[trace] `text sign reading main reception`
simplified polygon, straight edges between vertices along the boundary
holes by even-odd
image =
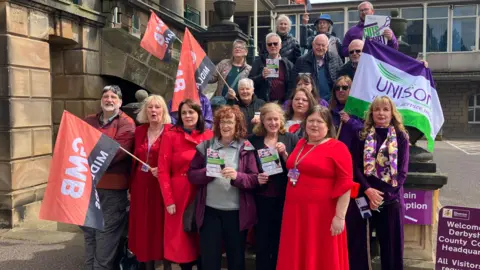
[[[404,220],[405,224],[426,225],[432,225],[433,205],[433,201],[432,199],[433,195],[433,191],[425,190],[413,190],[405,189],[404,195],[405,207],[405,213]]]
[[[450,206],[446,206],[441,209],[439,213],[439,217],[436,254],[436,270],[454,269],[457,270],[480,269],[480,209],[469,208]]]

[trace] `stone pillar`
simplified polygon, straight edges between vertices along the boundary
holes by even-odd
[[[7,228],[18,226],[25,222],[37,220],[39,210],[48,178],[52,149],[51,91],[50,70],[50,56],[48,38],[49,23],[48,15],[39,11],[32,11],[27,8],[5,2],[0,2],[0,46],[2,53],[0,60],[0,207],[0,227]]]
[[[206,22],[205,15],[206,17],[205,6],[205,0],[185,0],[185,4],[187,4],[192,7],[196,9],[200,12],[200,24],[203,28],[204,27],[206,26]]]
[[[161,5],[170,10],[176,13],[180,16],[183,17],[184,15],[184,0],[164,0],[166,1],[161,1]]]
[[[96,113],[100,110],[99,103],[101,91],[105,85],[104,79],[99,76],[100,72],[100,30],[94,26],[84,25],[79,25],[71,21],[65,19],[61,19],[60,25],[66,29],[74,29],[74,31],[58,31],[59,38],[74,41],[78,44],[74,46],[63,46],[60,44],[55,44],[55,48],[51,50],[52,58],[52,87],[53,109],[53,118],[54,130],[57,132],[64,109],[83,119],[88,114]]]

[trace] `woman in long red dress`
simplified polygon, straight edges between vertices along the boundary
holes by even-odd
[[[155,270],[155,260],[163,260],[163,243],[164,209],[163,200],[157,178],[157,174],[158,154],[164,131],[170,128],[170,118],[165,101],[161,96],[153,95],[146,99],[139,111],[137,118],[138,122],[144,124],[136,128],[135,135],[135,141],[134,155],[149,165],[151,169],[134,160],[133,165],[133,175],[130,185],[130,194],[129,235],[129,249],[136,255],[137,259],[144,264],[144,269],[149,270]]]
[[[166,206],[164,237],[164,259],[180,264],[182,270],[187,269],[192,269],[193,265],[197,264],[197,260],[199,256],[199,241],[197,232],[185,232],[183,225],[183,215],[188,205],[194,201],[197,189],[188,181],[187,174],[191,162],[196,152],[196,146],[203,141],[211,138],[214,134],[209,130],[205,129],[205,122],[202,113],[201,107],[190,100],[186,100],[180,103],[178,110],[180,115],[177,123],[165,134],[161,144],[158,163],[158,171],[159,179],[165,206]]]
[[[305,138],[301,139],[287,161],[287,167],[289,171],[289,181],[284,208],[280,244],[278,257],[277,270],[349,270],[347,242],[345,228],[345,216],[348,206],[351,189],[354,187],[352,161],[348,148],[341,142],[334,139],[335,131],[329,110],[322,106],[317,105],[310,110],[303,125],[305,129]]]

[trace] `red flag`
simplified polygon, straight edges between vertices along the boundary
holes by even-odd
[[[119,147],[118,143],[80,119],[65,110],[62,118],[51,164],[48,182],[41,207],[39,218],[42,219],[84,226],[103,230],[104,223],[103,216],[98,195],[96,191],[96,185],[114,157]]]
[[[187,28],[185,28],[184,40],[182,45],[180,59],[175,84],[172,102],[172,111],[174,112],[178,111],[178,107],[181,102],[186,99],[191,99],[200,104],[198,92],[204,90],[207,86],[209,81],[215,72],[216,68],[212,61],[206,55],[204,51]]]
[[[175,35],[152,10],[145,34],[140,44],[142,48],[161,60],[167,61],[171,59],[172,52],[171,48],[176,37]]]

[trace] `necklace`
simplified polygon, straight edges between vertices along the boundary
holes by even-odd
[[[161,134],[163,131],[164,127],[163,124],[159,130],[152,130],[149,128],[147,133],[149,145],[154,143]]]

